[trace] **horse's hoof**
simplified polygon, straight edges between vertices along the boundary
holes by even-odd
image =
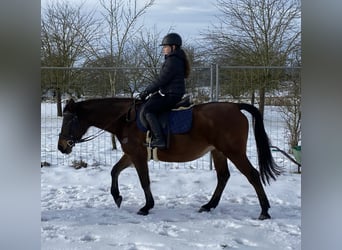
[[[202,206],[198,211],[199,213],[206,212],[210,212],[210,208],[208,208],[204,206]]]
[[[149,212],[145,210],[141,209],[136,213],[139,215],[143,215],[144,216],[148,215]]]
[[[115,202],[118,208],[120,208],[122,200],[122,196],[119,196],[119,197],[115,199]]]
[[[271,216],[267,213],[265,214],[260,214],[259,218],[258,219],[260,220],[271,219]]]

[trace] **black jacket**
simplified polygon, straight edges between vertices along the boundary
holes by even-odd
[[[163,64],[158,78],[150,85],[145,89],[145,93],[150,94],[148,93],[153,93],[160,90],[163,94],[167,94],[179,96],[183,96],[185,93],[185,64],[186,56],[183,50],[175,50],[175,51],[165,56],[165,60]]]

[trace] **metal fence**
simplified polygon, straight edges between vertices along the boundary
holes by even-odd
[[[143,68],[110,68],[104,67],[86,68],[41,67],[41,89],[42,93],[41,112],[41,161],[54,165],[66,164],[70,165],[75,161],[92,158],[93,160],[87,163],[94,166],[101,165],[114,165],[121,156],[120,144],[117,150],[113,150],[112,134],[106,133],[89,142],[77,145],[70,156],[66,156],[57,151],[57,140],[62,118],[58,114],[66,99],[70,97],[81,100],[97,97],[120,96],[133,96],[149,84],[157,73],[159,69]],[[212,65],[211,66],[193,68],[190,78],[186,81],[187,91],[192,97],[195,103],[215,101],[247,102],[259,106],[261,102],[265,105],[264,118],[266,130],[269,135],[272,144],[291,153],[290,139],[293,133],[288,126],[292,119],[301,119],[296,116],[300,109],[300,68],[296,67],[239,67]],[[185,163],[168,163],[150,162],[151,167],[172,167],[209,168],[210,155],[208,154],[196,161]],[[258,165],[253,132],[251,128],[247,153],[253,164]],[[296,167],[281,154],[274,152],[273,154],[278,164],[291,169]],[[91,134],[96,133],[97,128],[92,128],[87,132]]]

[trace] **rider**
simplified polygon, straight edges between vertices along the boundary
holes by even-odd
[[[185,93],[185,79],[190,75],[190,66],[189,61],[183,49],[181,48],[182,44],[182,39],[178,33],[168,33],[163,39],[161,44],[163,53],[165,55],[165,59],[158,77],[139,95],[142,100],[147,100],[144,104],[143,111],[144,116],[152,132],[152,139],[151,146],[162,149],[166,148],[166,142],[160,125],[158,119],[158,115],[163,112],[170,110],[180,101]]]

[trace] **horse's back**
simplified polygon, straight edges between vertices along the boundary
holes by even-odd
[[[203,133],[203,134],[211,144],[216,144],[220,142],[219,144],[235,143],[244,145],[246,143],[248,135],[248,130],[249,126],[247,117],[241,112],[237,104],[228,102],[216,102],[210,103],[202,104],[195,106],[194,110],[193,119],[193,133]]]
[[[217,126],[221,124],[225,126],[229,125],[230,127],[234,125],[239,125],[248,124],[246,117],[240,110],[236,103],[226,102],[210,102],[212,103],[207,103],[195,105],[193,110],[194,114],[194,120],[204,124],[209,123],[210,125]]]

